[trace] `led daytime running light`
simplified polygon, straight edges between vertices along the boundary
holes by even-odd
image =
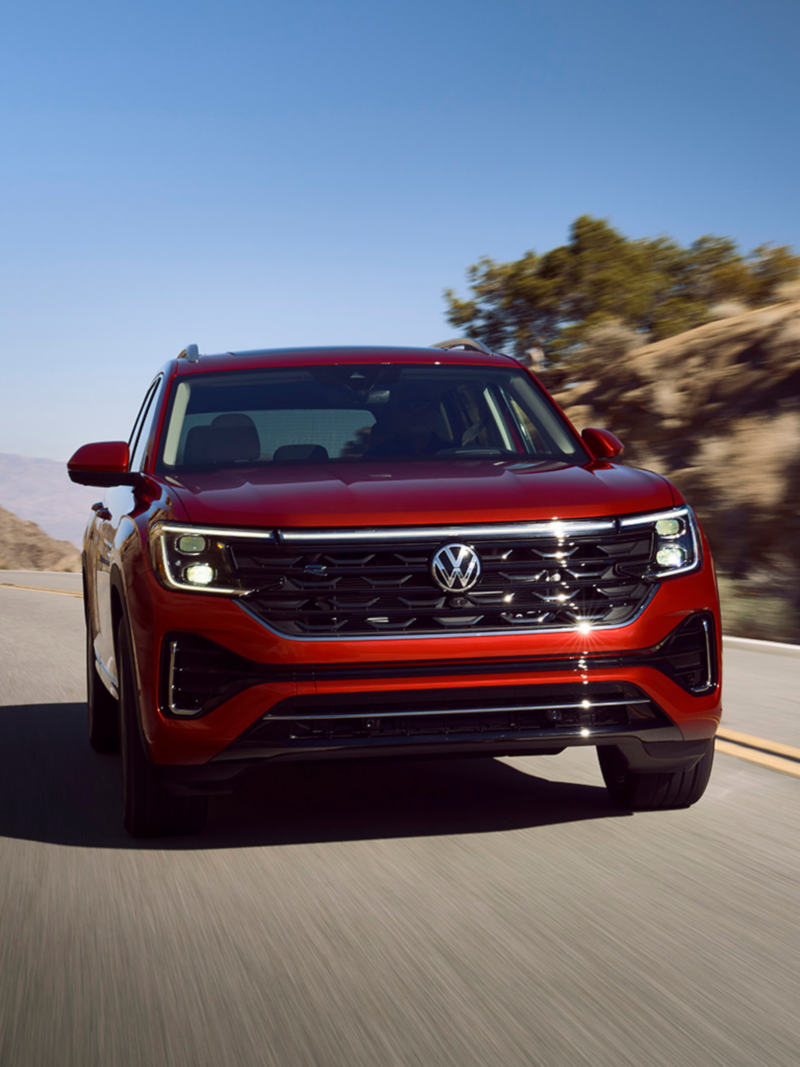
[[[245,591],[240,583],[229,549],[229,542],[224,536],[223,531],[213,531],[220,536],[210,536],[207,529],[165,524],[154,528],[151,532],[151,539],[158,575],[168,588],[188,592],[208,594],[238,595]]]
[[[675,508],[659,512],[626,517],[620,520],[620,526],[624,529],[635,527],[649,527],[655,535],[655,547],[654,564],[646,578],[668,578],[690,573],[702,565],[702,549],[700,532],[694,513],[688,505]]]

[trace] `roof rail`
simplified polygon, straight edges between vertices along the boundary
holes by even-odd
[[[431,347],[447,350],[459,348],[483,352],[487,354],[491,354],[491,350],[480,341],[466,337],[462,337],[437,343],[430,346]]]
[[[198,362],[200,357],[197,344],[189,344],[185,349],[180,352],[178,359],[185,359],[190,362]]]

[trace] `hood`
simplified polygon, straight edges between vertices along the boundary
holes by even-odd
[[[385,464],[359,463],[304,465],[186,473],[164,479],[191,522],[203,525],[303,528],[476,523],[600,517],[671,507],[675,501],[669,482],[657,474],[600,461],[584,467],[482,460],[466,461],[433,461]]]

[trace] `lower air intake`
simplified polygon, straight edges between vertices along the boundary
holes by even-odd
[[[587,727],[669,724],[665,715],[641,690],[631,684],[593,683],[588,686],[576,685],[477,687],[442,690],[423,689],[418,691],[326,694],[290,698],[277,705],[235,744],[242,748],[307,740],[369,739],[435,736],[472,737],[477,734],[511,736],[555,729],[573,730]]]

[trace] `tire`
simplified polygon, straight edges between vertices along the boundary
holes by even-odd
[[[146,752],[140,730],[138,704],[133,672],[133,658],[126,624],[123,619],[119,624],[117,636],[117,656],[120,698],[120,730],[122,765],[123,818],[126,830],[134,837],[141,838],[185,835],[199,832],[205,826],[208,797],[177,797],[167,791]]]
[[[669,772],[643,773],[629,770],[619,749],[613,746],[602,746],[597,749],[600,767],[605,784],[613,800],[619,805],[629,810],[663,810],[687,808],[702,797],[709,780],[713,763],[714,743],[712,739],[706,752],[694,766],[688,770]]]
[[[89,743],[96,752],[104,754],[115,753],[119,750],[120,741],[119,726],[119,710],[118,703],[107,689],[98,675],[92,639],[91,624],[87,617],[86,624],[86,664],[87,686],[87,719]]]

